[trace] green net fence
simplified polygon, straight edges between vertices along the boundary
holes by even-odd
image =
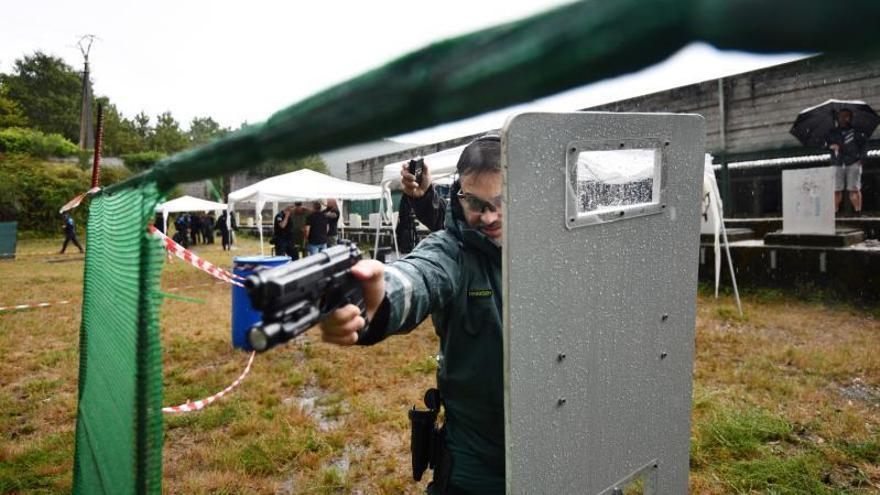
[[[89,241],[85,269],[80,352],[79,398],[74,476],[74,492],[79,493],[157,493],[161,486],[162,418],[162,375],[158,320],[160,296],[157,292],[163,259],[163,248],[153,240],[147,243],[145,226],[161,196],[154,183],[95,197],[91,204],[87,233]]]
[[[276,113],[263,124],[254,125],[220,141],[167,158],[149,170],[94,196],[89,217],[81,341],[80,397],[78,409],[74,487],[76,493],[157,493],[161,492],[162,380],[157,318],[161,247],[146,238],[145,225],[163,192],[175,184],[214,177],[255,166],[268,159],[289,159],[431,126],[529,100],[642,68],[662,60],[692,41],[705,41],[719,47],[761,51],[874,53],[880,42],[871,29],[849,29],[837,36],[833,22],[855,16],[862,27],[880,19],[880,2],[869,0],[830,2],[826,0],[585,0],[526,19],[433,44]]]

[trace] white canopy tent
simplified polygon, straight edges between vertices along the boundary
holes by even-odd
[[[261,253],[263,252],[262,217],[262,211],[266,203],[272,203],[273,212],[277,211],[277,203],[284,202],[305,201],[332,198],[339,200],[368,200],[381,199],[382,192],[380,187],[366,184],[351,182],[307,169],[296,171],[268,178],[229,194],[228,199],[228,206],[230,211],[234,211],[237,203],[249,202],[255,204],[255,215],[259,222],[258,227],[260,241]]]
[[[227,210],[227,205],[190,196],[184,196],[162,203],[156,206],[155,211],[163,213],[163,232],[167,232],[167,221],[170,213],[181,212],[210,211]]]
[[[738,291],[734,268],[729,246],[726,229],[724,223],[723,206],[715,175],[712,156],[706,153],[703,180],[703,193],[702,212],[704,216],[704,232],[713,234],[713,242],[715,267],[715,297],[718,297],[722,259],[721,248],[723,244],[728,261],[729,270],[737,306],[741,315],[743,314],[741,302]]]

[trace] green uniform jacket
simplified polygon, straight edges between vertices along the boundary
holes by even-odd
[[[501,250],[482,233],[467,226],[457,205],[447,209],[446,227],[423,240],[414,251],[404,258],[386,266],[385,276],[387,311],[387,325],[375,318],[358,343],[366,345],[377,342],[392,334],[408,332],[419,324],[430,314],[441,343],[437,381],[446,410],[446,443],[452,457],[452,485],[464,491],[483,494],[503,494],[505,485],[502,356]]]

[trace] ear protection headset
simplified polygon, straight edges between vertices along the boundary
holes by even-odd
[[[460,178],[461,159],[459,159],[459,163],[457,164],[455,178],[450,190],[450,196],[449,198],[454,218],[464,219],[464,215],[461,204],[458,198],[458,193],[461,189]],[[465,148],[466,151],[470,146],[480,142],[496,142],[500,144],[501,140],[501,135],[493,131],[483,135],[470,142]],[[464,154],[465,150],[461,153]]]

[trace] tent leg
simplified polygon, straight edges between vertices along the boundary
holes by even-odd
[[[400,257],[399,249],[397,240],[396,235],[396,227],[393,214],[392,212],[391,219],[391,230],[390,234],[392,238],[395,251],[396,258],[394,259],[399,259]]]
[[[716,227],[713,239],[714,268],[715,280],[715,292],[714,294],[716,300],[719,296],[720,278],[721,268],[722,262],[722,258],[719,239],[720,229],[717,225],[723,221],[721,215],[716,215]]]
[[[736,301],[740,316],[742,316],[743,312],[737,284],[732,259],[730,252],[728,239],[725,226],[722,219],[721,226],[721,230],[723,237],[726,254],[727,254],[728,264]]]
[[[379,204],[380,222],[377,227],[375,236],[374,245],[373,255],[372,259],[377,259],[378,253],[380,235],[381,227],[381,217],[383,205],[385,201],[384,193],[379,199],[380,203]]]
[[[260,249],[261,255],[265,256],[264,249],[263,237],[262,226],[262,220],[260,215],[260,220],[258,224],[258,228],[260,243]]]
[[[374,245],[373,259],[377,259],[379,244],[380,235],[381,229],[381,220],[380,223],[376,230]]]
[[[394,212],[391,212],[391,239],[394,244],[394,255],[398,257],[394,258],[400,260],[400,248],[397,247],[397,226],[394,222]]]

